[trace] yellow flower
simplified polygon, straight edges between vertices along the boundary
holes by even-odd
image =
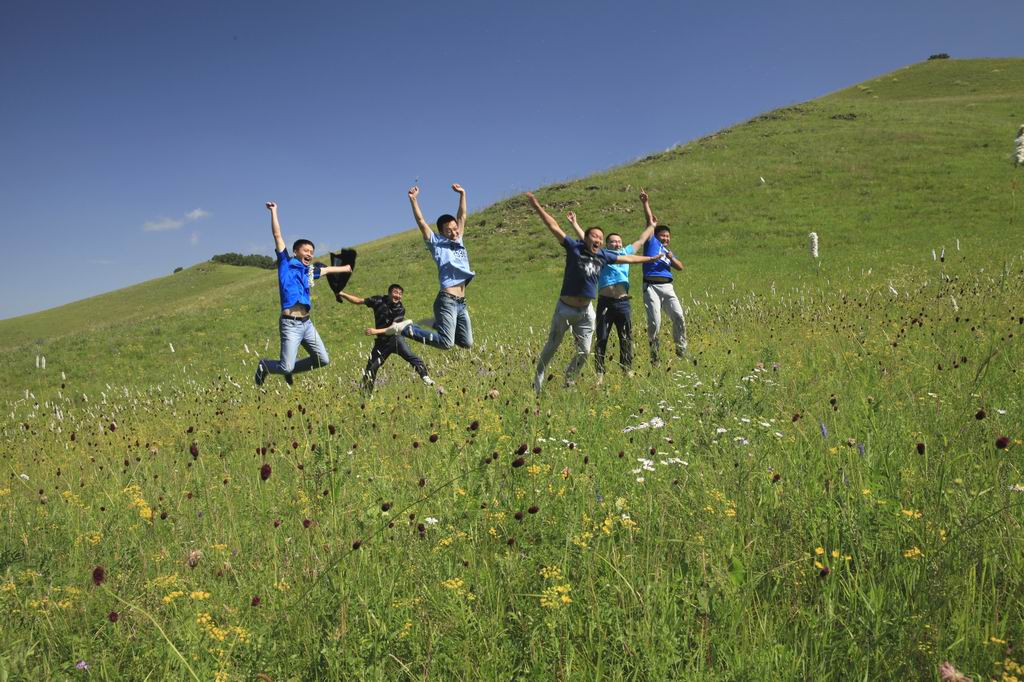
[[[814,550],[815,554],[815,555],[820,556],[824,554],[825,554],[825,550],[823,547],[819,546]]]
[[[918,519],[922,517],[922,512],[910,509],[901,509],[901,513],[909,518]]]
[[[540,598],[541,606],[545,608],[554,609],[570,604],[573,600],[567,595],[571,590],[571,584],[564,584],[562,585],[556,585],[546,588],[543,592]]]
[[[561,576],[561,572],[560,567],[556,566],[545,566],[540,571],[540,575],[546,579],[551,580],[558,580]]]
[[[176,599],[182,597],[185,593],[181,591],[176,590],[169,593],[163,597],[162,602],[165,604],[170,604]]]
[[[837,550],[833,549],[835,550],[832,550],[831,555],[833,558],[839,558],[841,553]]]
[[[203,591],[192,591],[189,596],[194,600],[204,600],[209,599],[210,593]]]
[[[903,556],[906,558],[920,558],[923,554],[922,550],[916,546],[908,549],[903,552]]]

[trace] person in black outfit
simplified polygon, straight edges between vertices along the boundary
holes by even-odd
[[[391,354],[396,353],[412,366],[425,384],[429,386],[435,383],[429,376],[424,362],[407,347],[403,339],[396,335],[373,334],[369,328],[366,334],[376,336],[362,379],[363,388],[368,392],[372,392],[377,372]],[[404,290],[399,284],[390,284],[387,296],[372,296],[365,299],[342,291],[337,294],[338,302],[345,301],[358,305],[365,305],[373,310],[376,327],[385,328],[404,319],[405,311],[402,301]]]

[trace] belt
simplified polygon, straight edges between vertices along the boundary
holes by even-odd
[[[301,322],[305,322],[309,320],[311,316],[307,315],[302,317],[283,315],[281,317],[282,320],[289,320]]]
[[[659,278],[653,279],[644,278],[643,281],[644,284],[653,284],[651,285],[670,283],[673,281],[672,278]]]
[[[610,302],[627,301],[631,299],[631,295],[627,294],[620,297],[599,296],[598,299],[599,302]]]
[[[465,303],[466,299],[465,297],[459,297],[452,294],[444,291],[440,291],[439,294],[446,297],[450,298],[457,302]]]

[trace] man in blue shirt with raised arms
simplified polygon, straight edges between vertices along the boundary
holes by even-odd
[[[440,349],[449,350],[455,345],[469,349],[472,345],[472,328],[464,291],[475,274],[470,268],[467,248],[462,244],[466,220],[466,191],[457,183],[450,186],[460,197],[457,215],[444,214],[437,219],[437,227],[440,234],[435,233],[424,219],[417,200],[420,188],[414,187],[407,191],[414,216],[428,250],[437,264],[440,288],[433,305],[434,319],[433,330],[421,328],[410,321],[396,322],[386,333],[391,334],[399,333],[409,338]]]
[[[289,258],[281,233],[276,203],[270,202],[265,204],[271,215],[271,223],[277,257],[279,288],[282,312],[279,322],[280,340],[280,360],[260,359],[255,374],[255,385],[262,386],[268,374],[281,374],[290,386],[293,374],[324,366],[329,363],[328,353],[310,318],[311,303],[310,288],[314,280],[331,273],[351,272],[351,266],[323,266],[312,264],[315,247],[311,241],[304,239],[295,240],[292,249],[294,254]],[[299,345],[306,349],[310,356],[296,362]]]
[[[668,247],[671,241],[671,231],[667,225],[659,224],[655,228],[653,237],[649,238],[644,245],[644,255],[656,256],[653,261],[645,264],[643,268],[643,292],[647,318],[647,327],[652,366],[657,366],[658,362],[659,342],[658,338],[661,322],[661,313],[663,309],[668,313],[673,325],[673,337],[676,355],[681,358],[685,355],[687,344],[685,321],[683,309],[673,287],[673,270],[681,270],[684,266]],[[646,210],[650,211],[649,204],[645,204]]]
[[[603,380],[605,354],[611,329],[615,325],[619,341],[620,366],[632,377],[632,331],[629,286],[629,265],[624,263],[603,265],[599,276],[596,320],[597,340],[595,356],[595,366],[599,385]],[[621,235],[611,232],[607,237],[608,250],[618,255],[630,255],[641,249],[645,242],[652,236],[656,223],[649,207],[647,194],[641,189],[640,197],[645,209],[646,227],[636,241],[624,247]],[[576,219],[575,213],[570,211],[567,216],[579,238],[584,240],[585,232]]]
[[[620,263],[627,264],[648,262],[655,258],[632,255],[620,255],[602,248],[605,236],[599,226],[586,229],[582,242],[569,238],[550,214],[546,212],[532,193],[527,192],[525,196],[538,215],[566,251],[566,260],[560,297],[553,315],[548,339],[539,357],[533,384],[535,392],[539,394],[542,390],[545,376],[545,369],[560,345],[567,329],[572,328],[576,352],[566,369],[566,385],[571,385],[575,377],[584,364],[589,353],[594,327],[594,309],[591,303],[597,295],[597,283],[602,268],[608,264]]]

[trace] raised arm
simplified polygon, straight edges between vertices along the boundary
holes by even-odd
[[[579,240],[583,240],[585,237],[585,232],[582,227],[578,223],[576,215],[572,210],[567,213],[567,218],[570,222]]]
[[[417,199],[419,191],[419,188],[415,186],[408,191],[408,196],[412,207],[413,213],[419,229],[424,240],[429,241],[433,233],[429,225],[425,220],[419,207]]]
[[[345,292],[341,291],[336,294],[336,297],[339,302],[346,301],[353,304],[360,305],[364,303],[365,299]]]
[[[466,218],[467,214],[467,202],[466,191],[457,183],[452,184],[452,190],[460,195],[459,205],[456,217],[458,223],[461,230],[465,229]]]
[[[632,243],[633,251],[640,251],[646,241],[652,237],[656,225],[656,221],[649,203],[649,197],[645,191],[641,188],[640,199],[644,208],[646,220],[646,224],[645,228],[637,240]]]
[[[266,202],[266,208],[271,212],[271,223],[273,236],[275,240],[275,252],[279,253],[282,251],[286,251],[286,245],[282,237],[277,211],[277,204],[274,202]]]
[[[648,256],[643,256],[624,254],[619,254],[616,259],[615,263],[636,264],[650,262],[656,260],[661,257],[660,255]]]
[[[525,196],[532,207],[547,227],[560,243],[564,240],[565,234],[556,221],[550,214],[545,211],[536,198],[531,192],[526,192]]]

